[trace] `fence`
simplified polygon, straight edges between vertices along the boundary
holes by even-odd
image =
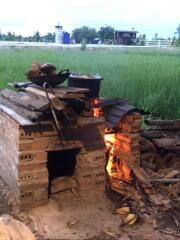
[[[80,48],[81,46],[81,44],[59,44],[55,43],[39,42],[25,42],[21,41],[17,42],[13,41],[0,41],[0,47],[12,46],[21,47],[53,47],[72,48]],[[172,40],[149,40],[145,41],[145,46],[132,45],[134,46],[128,45],[130,46],[122,45],[114,45],[96,44],[87,44],[86,47],[89,48],[127,48],[146,47],[171,47],[172,45]]]
[[[145,42],[145,46],[154,47],[171,47],[173,42],[171,41],[173,40],[146,40]]]

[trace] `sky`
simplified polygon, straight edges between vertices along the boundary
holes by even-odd
[[[65,30],[71,32],[73,29],[84,25],[98,29],[102,26],[106,25],[110,25],[118,30],[130,30],[134,28],[141,34],[146,34],[150,40],[157,32],[159,37],[167,38],[168,37],[173,37],[175,31],[180,22],[180,0],[121,0],[92,0],[88,1],[84,0],[1,0],[0,9],[0,28],[1,32],[6,33],[9,31],[26,36],[31,35],[38,30],[41,34],[45,34],[48,32],[52,32],[56,31],[54,27],[59,21]]]

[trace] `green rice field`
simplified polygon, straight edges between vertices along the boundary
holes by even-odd
[[[9,48],[0,48],[0,88],[6,87],[7,83],[27,80],[24,74],[25,71],[31,68],[31,64],[34,59],[43,63],[48,62],[55,64],[59,70],[66,69],[68,68],[71,72],[82,73],[101,74],[104,78],[102,83],[101,96],[110,97],[126,97],[133,105],[155,113],[155,117],[166,119],[180,118],[180,50],[170,49],[165,50],[159,49],[130,49],[132,48],[125,49],[103,50],[99,49],[93,50],[88,50],[84,51],[75,49],[68,49],[64,50],[56,48],[21,48],[13,47]]]

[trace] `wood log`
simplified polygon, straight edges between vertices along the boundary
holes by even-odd
[[[144,121],[147,125],[155,127],[157,127],[157,129],[162,129],[160,130],[167,129],[180,129],[180,119],[175,119],[177,120],[146,120]]]
[[[178,119],[176,120],[147,120],[143,121],[148,125],[153,126],[159,126],[163,127],[166,126],[164,127],[169,126],[178,126],[180,129],[180,120]]]
[[[150,179],[150,182],[153,183],[173,183],[180,182],[180,178],[175,178],[173,179]]]
[[[150,185],[150,179],[148,175],[143,168],[142,168],[138,166],[139,167],[136,167],[132,168],[133,172],[139,181],[140,182],[148,186]]]
[[[179,125],[176,125],[172,126],[163,126],[159,127],[161,126],[157,127],[159,126],[155,127],[156,130],[164,130],[162,131],[167,130],[175,130],[173,131],[178,130],[179,131],[180,130],[180,126]]]
[[[153,138],[157,138],[168,137],[173,136],[177,134],[177,131],[176,130],[172,131],[174,130],[169,130],[153,129],[149,129],[149,130],[142,132],[141,135],[143,137],[151,139]]]
[[[177,138],[162,138],[160,139],[153,139],[153,143],[159,148],[171,151],[175,151],[179,152],[180,150],[180,138],[176,139]]]
[[[157,155],[155,152],[149,152],[141,154],[141,161],[144,162],[144,161],[153,162]]]
[[[152,141],[144,137],[141,137],[141,150],[142,152],[146,152],[150,151],[155,152],[157,151],[156,147]]]

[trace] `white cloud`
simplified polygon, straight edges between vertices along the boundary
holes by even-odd
[[[117,29],[130,29],[134,27],[141,32],[151,35],[157,32],[163,36],[172,36],[177,26],[180,22],[180,17],[179,13],[180,5],[180,0],[174,0],[169,1],[159,0],[153,0],[149,1],[141,0],[95,0],[88,1],[82,0],[52,0],[48,1],[42,0],[6,0],[1,2],[0,25],[0,29],[5,32],[10,31],[23,34],[31,34],[38,29],[42,33],[50,32],[54,32],[54,26],[59,20],[66,30],[70,31],[74,28],[79,26],[86,25],[97,28],[105,24],[113,25]]]

